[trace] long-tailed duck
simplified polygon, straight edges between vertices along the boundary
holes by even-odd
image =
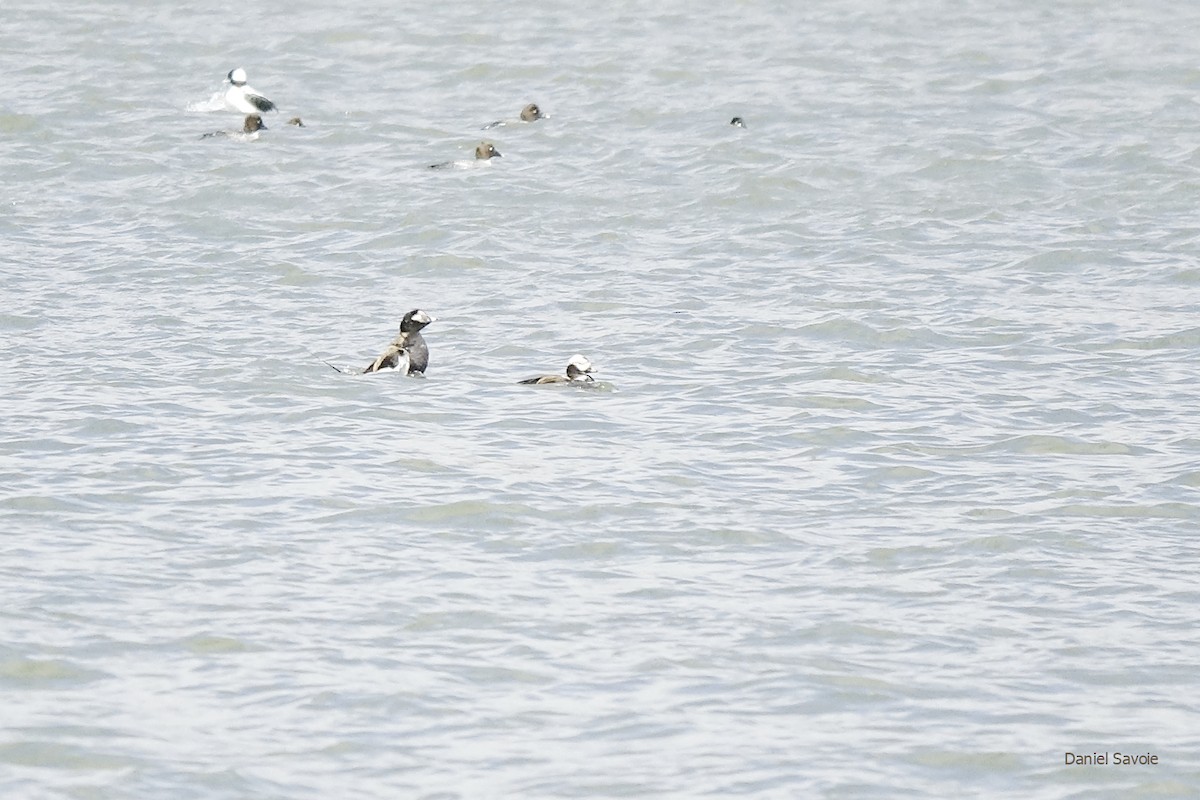
[[[425,327],[436,320],[418,308],[406,313],[402,319],[398,333],[384,352],[362,371],[368,374],[382,370],[403,370],[406,375],[423,374],[428,364],[428,347],[420,332]]]
[[[541,119],[548,118],[535,103],[530,103],[523,108],[520,113],[518,118],[514,120],[499,120],[483,126],[484,130],[519,123],[529,123]]]
[[[203,134],[200,138],[205,138],[225,136],[243,136],[248,139],[257,139],[259,130],[266,130],[267,126],[263,122],[262,117],[258,114],[251,114],[246,116],[242,131],[239,132],[222,130]]]
[[[475,161],[470,161],[462,160],[442,162],[437,164],[430,165],[431,169],[464,168],[479,165],[487,164],[491,158],[503,157],[491,142],[485,141],[481,141],[475,149]]]
[[[591,373],[595,370],[589,359],[580,354],[572,355],[566,367],[565,375],[545,375],[519,381],[518,384],[529,385],[535,385],[594,382]]]
[[[229,108],[244,114],[251,114],[276,110],[276,105],[247,84],[247,74],[245,70],[239,67],[229,72],[227,78],[230,85],[225,94],[225,103]]]

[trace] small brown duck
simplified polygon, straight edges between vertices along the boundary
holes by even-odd
[[[242,131],[238,132],[221,130],[204,134],[200,138],[205,138],[235,135],[240,133],[252,138],[257,138],[258,131],[267,129],[260,114],[251,114],[245,117]]]
[[[520,112],[518,119],[514,120],[499,120],[483,126],[483,130],[505,126],[519,122],[524,123],[530,123],[540,119],[549,118],[541,110],[536,103],[529,103]]]
[[[485,141],[481,141],[475,149],[475,161],[449,161],[431,165],[429,167],[433,169],[456,168],[463,168],[480,165],[487,164],[489,160],[493,158],[502,157],[502,155],[491,142]]]

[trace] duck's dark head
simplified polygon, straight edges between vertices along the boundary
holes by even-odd
[[[419,309],[415,309],[405,314],[400,325],[400,332],[405,333],[419,331],[436,320],[425,312]]]
[[[475,154],[476,159],[481,160],[486,160],[495,157],[502,157],[502,155],[491,142],[483,141],[476,147]]]
[[[524,107],[520,114],[521,121],[530,122],[540,119],[544,116],[537,104],[531,103]]]

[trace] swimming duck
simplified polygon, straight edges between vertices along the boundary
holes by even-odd
[[[245,134],[249,138],[257,138],[258,131],[267,129],[260,114],[251,114],[246,116],[241,134]],[[237,135],[239,132],[222,130],[203,134],[200,138],[205,138],[223,136]]]
[[[730,122],[731,126],[740,128],[744,128],[746,127],[743,119],[739,116],[734,116]]]
[[[529,123],[547,117],[535,103],[530,103],[522,109],[517,120],[501,120],[493,122],[483,126],[483,130],[506,126],[516,122]]]
[[[436,319],[419,309],[415,309],[404,315],[397,335],[381,355],[376,358],[363,372],[370,373],[385,370],[403,371],[406,375],[423,374],[428,364],[428,349],[420,331]]]
[[[478,165],[487,164],[491,158],[502,157],[502,154],[495,148],[493,144],[487,141],[482,141],[477,146],[475,150],[475,161],[449,161],[431,165],[429,167],[433,169],[456,168],[463,168]]]
[[[247,85],[247,74],[245,70],[239,67],[229,72],[227,78],[230,85],[225,94],[225,104],[233,110],[246,114],[276,110],[276,105],[251,87]]]
[[[580,353],[572,356],[566,367],[565,375],[545,375],[519,381],[518,383],[524,385],[536,385],[591,382],[595,380],[591,374],[594,370],[592,362]]]

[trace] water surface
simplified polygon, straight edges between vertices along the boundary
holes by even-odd
[[[1173,3],[793,3],[525,4],[254,3],[238,8],[19,1],[5,7],[0,59],[7,81],[0,111],[3,432],[0,436],[1,794],[30,798],[1191,797],[1200,781],[1196,572],[1200,439],[1193,408],[1200,357],[1196,10]],[[433,313],[427,377],[339,375],[373,360],[408,309]],[[282,109],[256,141],[199,137],[241,125],[235,114],[202,110],[236,65]],[[517,386],[522,377],[560,370],[576,351],[592,358],[603,384],[590,390]],[[1065,753],[1155,753],[1158,766],[1065,766]],[[488,168],[431,172],[428,164],[467,157],[485,136],[504,154]],[[551,119],[482,131],[536,101]]]

